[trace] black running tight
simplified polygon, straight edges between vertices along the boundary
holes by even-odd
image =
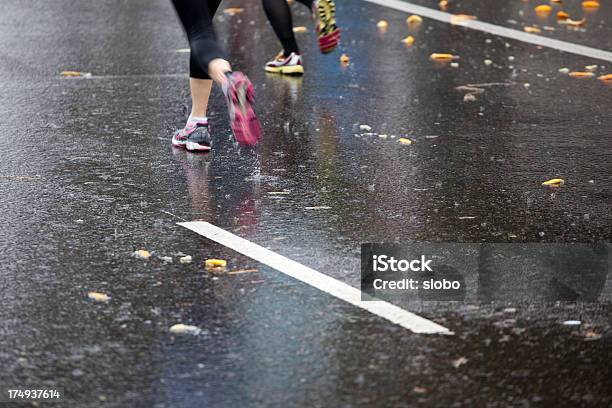
[[[289,5],[288,5],[286,0],[262,0],[265,12],[273,28],[283,47],[284,55],[287,56],[293,52],[299,53],[299,49],[294,35],[292,18]],[[314,0],[296,0],[310,8],[311,9]]]
[[[217,58],[227,59],[226,55],[218,44],[212,21],[213,17],[219,6],[222,0],[172,0],[174,6],[181,21],[187,35],[191,50],[190,57],[190,77],[201,79],[211,79],[207,73],[209,62]]]

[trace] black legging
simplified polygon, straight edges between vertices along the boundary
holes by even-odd
[[[212,20],[222,0],[172,0],[174,6],[181,21],[187,35],[191,50],[190,55],[190,77],[201,79],[210,79],[208,72],[208,64],[214,59],[218,58],[227,59],[225,52],[219,46],[213,26]]]
[[[292,52],[299,53],[299,49],[294,35],[293,28],[292,17],[289,6],[286,0],[262,0],[265,12],[273,28],[283,47],[285,57],[289,56]],[[314,0],[296,0],[311,9]]]

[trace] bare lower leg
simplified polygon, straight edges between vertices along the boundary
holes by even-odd
[[[212,86],[212,80],[204,79],[190,78],[190,87],[192,103],[192,107],[190,117],[191,118],[195,117],[200,118],[206,117],[208,104]]]

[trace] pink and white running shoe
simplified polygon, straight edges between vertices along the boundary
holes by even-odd
[[[175,147],[181,147],[186,149],[191,152],[206,152],[211,150],[212,140],[208,122],[196,121],[190,121],[184,128],[175,132],[172,139],[172,145]]]
[[[227,80],[222,87],[228,106],[228,110],[231,126],[235,139],[241,146],[252,147],[256,145],[262,137],[262,129],[253,109],[253,104],[255,95],[254,88],[247,76],[240,72],[229,72],[226,74]]]

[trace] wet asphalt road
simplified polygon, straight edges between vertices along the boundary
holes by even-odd
[[[609,363],[612,357],[612,277],[590,283],[598,302],[502,296],[504,284],[521,278],[501,275],[493,284],[491,302],[411,302],[406,307],[456,331],[452,337],[414,335],[176,226],[176,221],[203,219],[356,287],[359,283],[359,249],[361,242],[589,242],[610,240],[612,180],[610,145],[612,87],[594,79],[581,80],[560,74],[557,69],[599,64],[598,73],[612,72],[610,64],[426,20],[414,33],[416,44],[408,49],[399,41],[408,34],[404,14],[355,0],[338,2],[344,34],[342,49],[329,56],[319,55],[306,9],[294,5],[295,25],[305,25],[311,31],[297,36],[305,56],[306,74],[302,79],[265,75],[262,65],[280,49],[258,5],[236,0],[221,5],[246,7],[242,14],[217,16],[217,29],[236,66],[251,77],[258,93],[258,111],[267,134],[256,151],[240,150],[232,144],[223,100],[217,88],[211,100],[215,151],[205,157],[171,149],[169,138],[188,112],[187,55],[175,51],[187,45],[168,1],[26,2],[4,3],[0,21],[0,253],[0,385],[64,387],[66,407],[419,406],[610,406],[612,399]],[[508,20],[531,22],[534,2],[512,2],[498,9],[473,2],[451,3],[449,11],[476,14],[483,20],[506,25]],[[543,35],[610,50],[609,23],[612,13],[605,3],[582,32],[546,31]],[[202,260],[212,257],[228,258],[230,269],[259,268],[257,273],[217,277],[204,271]],[[179,321],[203,328],[200,336],[174,336],[167,329]],[[428,60],[431,52],[450,52],[461,56],[457,69]],[[494,82],[470,103],[457,86]],[[567,183],[556,192],[540,187],[542,180],[562,176]],[[110,294],[109,304],[93,304],[85,295],[92,289]],[[93,78],[60,78],[62,70],[92,72]],[[141,247],[155,254],[147,262],[129,256]],[[184,266],[178,262],[179,251],[193,256],[195,262]],[[349,67],[338,64],[342,51],[352,57]],[[390,23],[384,34],[375,26],[381,18]],[[583,321],[578,328],[560,324],[569,319]],[[414,140],[411,146],[398,145],[400,135]]]

